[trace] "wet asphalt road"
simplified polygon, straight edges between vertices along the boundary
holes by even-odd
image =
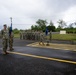
[[[2,53],[2,49],[1,40],[0,41],[0,75],[76,75],[76,64],[62,62],[51,60],[41,59],[43,58],[39,59],[41,58],[36,58],[29,56],[23,55],[25,56],[18,54],[11,54],[11,53],[7,55],[3,55]],[[28,41],[24,40],[26,41],[22,40],[16,39],[14,41],[14,52],[16,52],[21,53],[34,55],[47,57],[52,58],[63,59],[61,60],[75,61],[76,63],[76,52],[67,50],[65,51],[66,50],[61,50],[51,49],[41,48],[27,47],[26,45],[34,42],[32,41]]]

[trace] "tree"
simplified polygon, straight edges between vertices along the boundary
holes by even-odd
[[[60,20],[57,22],[59,24],[58,27],[59,28],[63,29],[66,25],[67,26],[65,22],[66,21]]]
[[[70,25],[69,23],[69,28],[72,29],[73,29],[73,23],[71,23]]]
[[[54,27],[56,26],[49,26],[51,25],[47,26],[49,33],[50,31],[54,32],[56,28]]]
[[[47,26],[47,27],[49,31],[53,31],[54,32],[56,28],[55,27],[53,22],[51,20],[49,26]]]
[[[41,29],[43,31],[44,31],[46,27],[47,21],[45,20],[38,19],[38,21],[36,21],[36,22]]]
[[[14,29],[13,30],[14,34],[18,34],[20,31],[16,28]]]
[[[46,20],[37,19],[39,20],[35,22],[40,26],[44,26],[42,25],[46,26],[47,22]]]
[[[37,25],[32,25],[31,28],[31,30],[38,31],[42,29]]]
[[[31,27],[31,30],[35,30],[33,29],[35,28],[33,24]]]
[[[74,22],[74,26],[76,27],[76,22]]]
[[[51,26],[54,26],[54,24],[51,20],[49,25]]]

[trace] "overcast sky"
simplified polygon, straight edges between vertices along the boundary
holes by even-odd
[[[57,24],[56,24],[59,19],[63,19],[64,21],[68,23],[69,22],[71,22],[76,21],[76,0],[0,0],[0,29],[2,29],[2,25],[4,24],[8,24],[6,25],[10,26],[10,17],[14,18],[13,19],[13,28],[23,29],[27,29],[31,27],[32,24],[36,24],[34,23],[39,19],[44,19],[45,21],[45,18],[48,22],[49,23],[51,19],[53,21],[56,27],[57,27]]]

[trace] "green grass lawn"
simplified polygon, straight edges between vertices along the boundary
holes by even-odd
[[[20,36],[20,34],[14,34],[15,39],[16,38],[19,38]]]
[[[76,34],[53,34],[52,37],[53,41],[54,39],[57,40],[75,40],[76,42]],[[21,36],[18,34],[14,34],[14,36],[15,38],[19,38]],[[48,38],[49,38],[49,37],[48,36]]]
[[[52,39],[63,40],[76,40],[76,34],[53,34],[52,37]]]

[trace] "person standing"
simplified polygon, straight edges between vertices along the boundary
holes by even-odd
[[[42,45],[45,45],[43,41],[44,41],[44,36],[42,31],[40,31],[40,36],[39,40],[39,44],[40,46],[42,42]]]
[[[20,41],[22,38],[22,32],[20,32]]]
[[[50,31],[50,42],[52,39],[52,31]]]
[[[1,32],[2,39],[3,49],[3,54],[8,54],[7,50],[8,46],[8,42],[9,34],[7,27],[7,25],[5,24],[2,26],[4,27],[2,31]]]

